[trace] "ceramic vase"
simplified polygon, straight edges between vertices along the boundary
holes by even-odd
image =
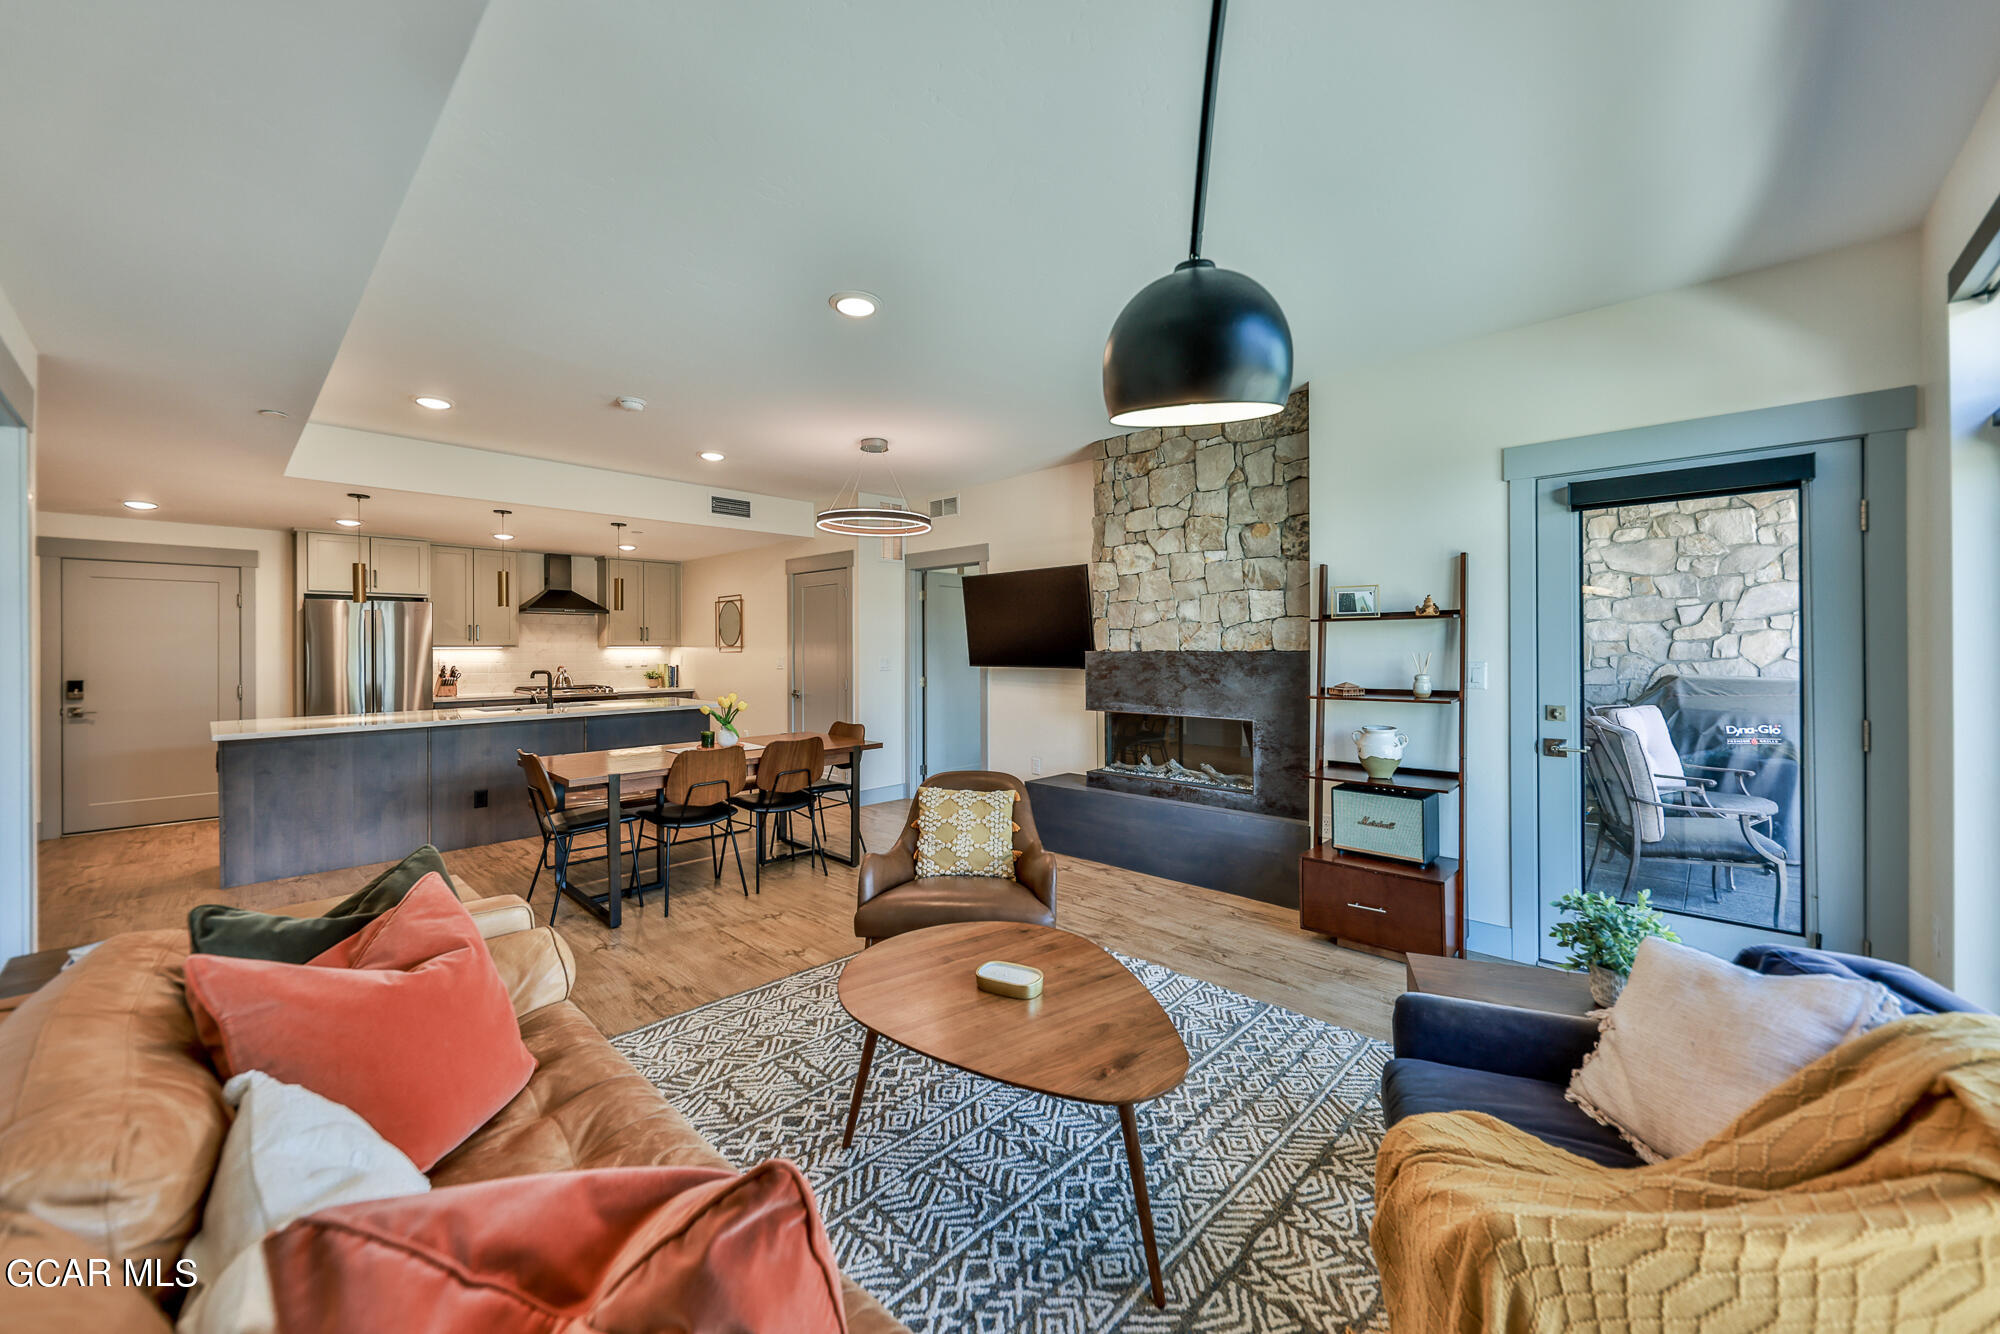
[[[1609,1008],[1615,1003],[1626,984],[1629,975],[1592,963],[1588,970],[1590,989],[1593,1000],[1600,1008]]]
[[[1431,677],[1427,674],[1421,673],[1415,675],[1413,679],[1412,692],[1416,699],[1425,699],[1430,697],[1432,693],[1432,684]]]
[[[1371,778],[1379,781],[1392,776],[1399,764],[1408,743],[1407,735],[1392,725],[1365,725],[1351,734],[1361,766],[1367,771]]]
[[[732,746],[738,744],[740,737],[731,727],[716,723],[714,729],[716,739],[715,744],[719,746]]]

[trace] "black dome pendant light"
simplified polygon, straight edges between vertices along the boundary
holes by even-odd
[[[1200,255],[1209,160],[1226,0],[1213,0],[1196,168],[1189,259],[1139,292],[1121,312],[1106,343],[1103,364],[1103,398],[1112,424],[1138,427],[1206,424],[1267,416],[1281,411],[1290,392],[1293,360],[1290,330],[1283,312],[1265,288],[1244,274],[1219,268]]]

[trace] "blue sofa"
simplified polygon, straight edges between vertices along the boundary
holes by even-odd
[[[1590,1119],[1564,1096],[1571,1075],[1598,1041],[1596,1020],[1411,992],[1397,998],[1393,1020],[1394,1056],[1381,1077],[1385,1124],[1428,1111],[1476,1111],[1488,1113],[1551,1144],[1598,1163],[1624,1168],[1642,1162],[1616,1132]],[[1776,975],[1829,974],[1870,979],[1885,985],[1910,1014],[1983,1010],[1909,968],[1880,959],[1768,944],[1744,949],[1734,962],[1755,971]]]

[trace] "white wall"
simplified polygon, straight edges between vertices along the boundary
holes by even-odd
[[[752,703],[743,723],[753,732],[784,730],[789,679],[786,561],[792,557],[847,548],[853,555],[855,717],[884,748],[866,755],[863,782],[870,791],[906,785],[907,638],[906,567],[903,561],[883,561],[879,539],[811,539],[684,563],[682,682],[706,699],[734,689]],[[908,543],[910,553],[984,543],[989,549],[989,570],[999,571],[1088,562],[1090,550],[1092,483],[1089,463],[1072,463],[961,491],[961,514],[938,522],[931,532]],[[1032,777],[1037,758],[1045,775],[1095,766],[1102,741],[1095,716],[1084,711],[1082,673],[1074,670],[996,669],[988,673],[989,762],[995,769]],[[745,650],[739,654],[715,651],[710,623],[715,597],[736,593],[745,596]]]
[[[254,578],[255,625],[247,627],[254,643],[255,713],[263,717],[294,715],[294,668],[296,625],[292,534],[287,531],[179,523],[155,519],[95,516],[44,512],[38,516],[40,536],[189,547],[252,549],[260,554]]]
[[[2000,1006],[2000,899],[1993,869],[2000,860],[2000,766],[1993,759],[2000,736],[2000,708],[1991,681],[2000,657],[2000,612],[1994,594],[2000,583],[2000,438],[1988,421],[2000,402],[2000,304],[1947,306],[1947,271],[2000,191],[2000,88],[1995,89],[1942,184],[1922,228],[1920,287],[1923,421],[1911,440],[1910,514],[1911,729],[1912,733],[1911,934],[1913,963],[1987,1007]]]
[[[1459,549],[1470,552],[1470,657],[1488,663],[1489,688],[1469,697],[1469,913],[1475,924],[1473,948],[1503,951],[1510,918],[1507,768],[1507,513],[1500,452],[1511,446],[1900,386],[1917,381],[1917,237],[1910,233],[1771,268],[1425,351],[1312,382],[1311,560],[1330,565],[1334,583],[1380,583],[1384,607],[1413,606],[1427,591],[1446,601],[1448,562]],[[1378,685],[1408,676],[1403,657],[1423,630],[1384,626],[1372,640],[1345,637],[1334,675]],[[1368,712],[1412,730],[1412,764],[1438,758],[1445,710],[1412,705]]]
[[[0,427],[0,655],[0,755],[7,756],[0,771],[0,959],[30,952],[35,946],[37,896],[34,827],[34,781],[39,711],[33,706],[39,682],[33,647],[38,595],[32,576],[34,467],[33,439],[26,431]],[[33,389],[37,381],[39,354],[4,293],[0,290],[0,347]],[[14,405],[26,412],[28,403]]]

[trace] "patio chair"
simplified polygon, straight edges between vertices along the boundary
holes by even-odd
[[[1748,794],[1746,780],[1756,776],[1755,771],[1733,767],[1693,764],[1683,760],[1673,742],[1662,711],[1656,704],[1595,706],[1589,713],[1633,732],[1639,739],[1647,765],[1662,800],[1712,808],[1737,815],[1751,815],[1768,830],[1779,809],[1776,801]],[[1719,775],[1716,779],[1689,774],[1688,769]],[[1727,786],[1733,778],[1734,788]]]
[[[1678,800],[1669,801],[1656,780],[1642,740],[1633,729],[1620,726],[1601,713],[1586,717],[1586,775],[1599,810],[1599,831],[1585,879],[1593,872],[1607,835],[1628,849],[1629,863],[1623,894],[1634,889],[1644,860],[1695,863],[1730,871],[1739,865],[1766,869],[1775,874],[1777,889],[1773,926],[1781,924],[1788,890],[1785,849],[1755,827],[1771,817],[1751,810],[1731,811]]]

